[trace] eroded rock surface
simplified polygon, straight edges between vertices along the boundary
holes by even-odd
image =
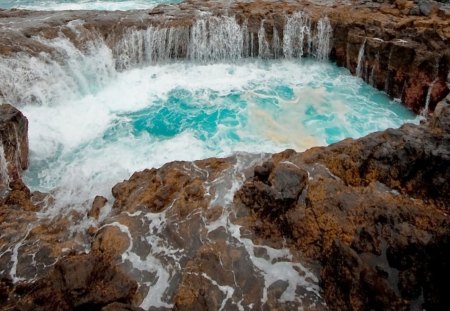
[[[417,113],[432,111],[437,103],[449,93],[450,43],[450,7],[431,1],[412,1],[378,2],[366,1],[334,3],[315,1],[253,1],[225,3],[213,1],[190,0],[177,5],[161,5],[149,11],[113,12],[91,12],[87,11],[55,12],[0,11],[0,54],[9,68],[26,55],[37,56],[43,51],[48,58],[63,63],[66,55],[50,42],[60,37],[66,39],[86,54],[99,41],[104,42],[111,50],[116,60],[116,67],[121,70],[147,62],[189,57],[189,41],[193,39],[192,30],[197,21],[217,16],[228,16],[234,18],[248,40],[243,44],[247,46],[239,57],[277,57],[289,56],[283,45],[287,19],[297,12],[303,12],[310,16],[315,33],[319,19],[327,16],[333,29],[329,49],[331,59],[341,66],[347,67],[353,74],[357,74],[367,82],[402,102]],[[9,89],[0,91],[10,102],[20,95]],[[144,43],[153,30],[165,30],[158,33],[151,43]],[[152,60],[146,59],[149,49],[156,49]],[[26,101],[37,100],[32,97],[21,98]],[[236,57],[225,54],[225,59]],[[163,44],[164,48],[155,48],[159,44]]]
[[[239,154],[229,158],[170,163],[160,168],[138,172],[112,189],[114,200],[109,214],[105,197],[97,197],[86,215],[74,209],[67,214],[50,217],[44,213],[53,200],[51,195],[30,191],[19,178],[21,170],[26,169],[26,123],[19,112],[10,106],[2,106],[0,131],[5,159],[1,188],[8,176],[8,188],[0,198],[0,307],[24,310],[141,310],[207,310],[253,308],[263,310],[289,310],[303,308],[307,310],[403,310],[412,309],[443,310],[450,309],[446,283],[450,276],[450,255],[449,250],[450,110],[448,96],[436,107],[434,118],[419,126],[409,124],[355,140],[349,139],[333,145],[300,153],[290,150],[274,155]],[[330,46],[331,58],[391,96],[400,98],[415,111],[431,110],[448,92],[450,22],[445,7],[426,1],[396,1],[392,3],[360,2],[357,7],[348,5],[332,6],[301,2],[259,1],[225,4],[211,1],[189,1],[175,6],[160,6],[150,11],[122,12],[52,12],[0,11],[0,52],[2,59],[17,65],[25,57],[43,55],[62,63],[65,57],[47,43],[62,36],[85,53],[96,39],[106,44],[119,60],[126,34],[151,27],[179,29],[187,37],[194,22],[208,14],[233,16],[240,26],[245,24],[256,39],[262,26],[270,48],[264,57],[280,57],[282,52],[272,46],[276,32],[282,38],[287,15],[304,10],[314,23],[327,14],[333,27],[333,39]],[[187,57],[183,36],[178,49],[171,47],[169,57]],[[259,56],[258,40],[254,40],[251,56]]]
[[[322,263],[321,274],[321,283],[329,307],[334,310],[367,310],[371,309],[400,310],[418,307],[433,310],[443,310],[450,306],[448,297],[442,290],[450,271],[445,267],[450,259],[448,244],[450,229],[448,185],[450,178],[450,145],[448,128],[450,121],[450,106],[441,107],[433,120],[426,126],[405,125],[399,129],[392,129],[372,134],[358,140],[346,140],[324,148],[314,148],[302,153],[288,151],[274,156],[262,166],[271,169],[263,175],[271,177],[261,179],[261,167],[255,168],[255,176],[247,180],[236,195],[237,204],[243,204],[251,209],[264,220],[253,225],[256,231],[263,235],[273,235],[274,230],[290,241],[307,256],[318,259]],[[276,171],[290,165],[293,170],[309,172],[307,182],[290,188],[291,193],[298,192],[292,204],[285,205],[267,191],[277,184]],[[261,206],[269,206],[271,213],[266,212]]]
[[[0,189],[9,187],[9,182],[15,182],[20,181],[21,172],[28,167],[28,121],[22,113],[11,105],[4,104],[0,106]]]

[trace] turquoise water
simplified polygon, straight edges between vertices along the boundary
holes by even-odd
[[[25,180],[34,189],[49,191],[56,188],[66,189],[68,198],[85,200],[97,194],[109,195],[111,187],[117,182],[130,176],[134,171],[159,166],[174,160],[193,160],[216,156],[227,156],[239,151],[250,152],[276,152],[291,148],[301,151],[314,146],[330,144],[348,137],[358,138],[371,132],[399,126],[406,122],[418,122],[418,118],[400,104],[349,74],[347,70],[331,64],[305,60],[250,61],[240,63],[203,65],[185,62],[151,66],[118,73],[102,86],[97,85],[95,91],[81,93],[73,98],[38,106],[28,105],[23,109],[30,122],[31,165]]]
[[[0,0],[0,8],[7,9],[15,8],[33,10],[108,10],[123,10],[146,9],[152,8],[159,4],[172,4],[182,2],[182,0]]]

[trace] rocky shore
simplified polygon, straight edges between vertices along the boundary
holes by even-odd
[[[450,13],[446,7],[433,2],[397,1],[393,3],[359,2],[357,6],[315,4],[308,2],[236,2],[229,5],[210,1],[188,1],[176,6],[160,6],[150,11],[122,12],[56,12],[0,11],[0,55],[5,58],[23,54],[34,55],[44,52],[59,57],[41,38],[51,39],[64,35],[82,50],[87,43],[101,37],[113,51],[126,31],[150,27],[189,27],[205,14],[234,16],[239,23],[247,23],[248,31],[256,35],[263,25],[269,43],[273,44],[274,30],[282,36],[286,15],[305,10],[314,22],[327,14],[333,28],[330,58],[418,112],[426,108],[434,113],[421,125],[406,124],[400,128],[374,133],[356,140],[348,139],[326,147],[314,148],[301,153],[289,150],[276,154],[240,154],[224,159],[213,158],[191,162],[171,162],[160,168],[138,172],[112,188],[114,202],[96,196],[89,212],[47,217],[46,209],[54,203],[51,194],[30,191],[21,179],[21,172],[28,167],[28,122],[24,115],[10,105],[0,105],[0,169],[0,310],[227,310],[253,309],[264,310],[423,310],[448,310],[450,305],[446,284],[450,276],[450,99],[448,81],[450,62]],[[76,20],[83,20],[83,32],[74,35],[73,27]],[[276,57],[273,45],[264,57]]]
[[[383,90],[393,98],[397,98],[417,113],[432,111],[437,103],[449,93],[450,43],[450,9],[448,5],[432,1],[411,1],[377,2],[367,1],[334,3],[301,1],[295,2],[271,1],[234,2],[226,4],[214,1],[200,1],[190,0],[177,5],[161,5],[149,11],[109,12],[76,11],[62,12],[36,12],[16,10],[8,11],[0,11],[0,56],[9,57],[23,53],[33,55],[45,52],[57,59],[63,57],[41,39],[53,39],[61,36],[69,39],[82,50],[86,48],[87,43],[101,38],[112,50],[119,54],[121,41],[130,31],[156,27],[160,29],[175,29],[182,30],[182,34],[176,43],[177,48],[167,47],[168,57],[181,58],[186,57],[190,29],[195,22],[209,16],[233,16],[240,25],[246,24],[248,35],[255,38],[249,50],[244,56],[256,56],[266,50],[259,46],[258,33],[263,27],[268,50],[260,57],[280,57],[284,53],[276,45],[283,37],[286,18],[296,12],[306,12],[314,22],[325,16],[330,20],[333,31],[330,49],[331,59],[339,65],[347,68],[378,89]],[[76,25],[83,25],[82,30],[78,29]],[[126,55],[132,58],[137,55]]]
[[[2,250],[9,244],[13,253],[14,245],[24,246],[15,255],[22,261],[16,268],[16,273],[33,277],[35,281],[13,283],[9,274],[2,274],[0,301],[5,309],[30,310],[141,310],[136,305],[145,305],[145,286],[137,286],[150,280],[157,282],[150,266],[145,266],[149,275],[144,275],[127,261],[133,254],[141,258],[148,256],[148,247],[163,247],[172,252],[171,256],[162,256],[155,263],[166,260],[173,278],[168,279],[173,304],[162,309],[189,310],[234,309],[238,301],[245,306],[253,305],[259,308],[286,310],[302,306],[310,310],[407,310],[411,309],[444,310],[450,306],[445,284],[450,274],[450,230],[448,181],[450,177],[450,97],[438,105],[432,118],[421,126],[407,124],[398,129],[390,129],[355,140],[349,139],[326,147],[314,148],[300,154],[292,150],[266,156],[237,155],[231,158],[169,163],[160,168],[135,173],[130,179],[116,185],[112,190],[115,200],[112,211],[103,222],[88,230],[90,253],[77,253],[75,245],[65,244],[73,250],[63,256],[58,242],[68,237],[67,228],[60,224],[42,224],[26,232],[24,221],[33,221],[39,208],[33,198],[43,194],[31,193],[17,178],[12,180],[8,195],[1,200]],[[303,262],[301,273],[312,279],[320,274],[316,289],[306,292],[296,292],[302,302],[281,303],[280,296],[291,284],[283,282],[274,283],[267,289],[265,305],[259,300],[268,279],[260,276],[253,262],[255,258],[274,263],[270,250],[289,250],[289,262]],[[94,218],[107,202],[97,197],[90,215]],[[12,122],[24,124],[26,120],[16,110]],[[41,265],[41,274],[36,274],[37,267],[29,267],[32,263]],[[2,262],[2,271],[9,271],[8,262]],[[241,245],[235,240],[244,238],[247,242]],[[147,245],[145,236],[156,243]],[[2,106],[3,110],[12,111],[11,106]],[[16,236],[25,236],[18,243]],[[288,258],[280,257],[280,264]]]

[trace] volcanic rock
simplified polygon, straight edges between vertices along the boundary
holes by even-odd
[[[28,167],[28,121],[22,113],[11,105],[4,104],[0,106],[0,188],[8,185],[1,184],[6,181],[4,180],[17,181],[20,179],[21,172]],[[6,172],[1,170],[6,167]]]
[[[92,252],[88,254],[74,255],[66,257],[59,261],[51,271],[43,278],[32,284],[23,284],[15,294],[22,297],[16,306],[17,310],[100,310],[105,306],[109,306],[107,310],[123,310],[137,310],[135,309],[127,309],[123,306],[115,306],[110,304],[114,302],[119,302],[130,303],[138,285],[110,263],[110,259],[100,254]]]
[[[371,134],[358,140],[348,139],[327,147],[313,148],[303,153],[286,152],[272,157],[270,164],[265,166],[276,170],[287,163],[294,167],[308,172],[309,177],[305,184],[293,186],[292,192],[303,192],[288,210],[284,204],[261,192],[260,168],[255,169],[255,177],[248,179],[236,194],[235,201],[238,206],[242,204],[253,210],[263,221],[253,223],[254,230],[263,236],[274,235],[274,223],[282,236],[291,241],[295,247],[311,258],[317,258],[321,263],[321,283],[328,306],[334,310],[405,310],[417,305],[429,310],[442,310],[450,307],[450,299],[439,288],[450,275],[448,269],[443,266],[450,258],[448,245],[450,230],[448,183],[450,179],[450,127],[450,107],[443,100],[437,107],[434,118],[425,125],[419,126],[408,124],[398,129]],[[255,204],[272,208],[269,212],[256,208]]]

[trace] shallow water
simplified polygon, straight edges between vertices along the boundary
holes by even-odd
[[[173,4],[181,2],[183,0],[2,0],[0,3],[0,8],[9,9],[14,8],[32,10],[89,10],[125,10],[148,9],[152,8],[159,4]]]
[[[349,74],[347,70],[325,63],[308,60],[249,60],[236,63],[199,64],[190,62],[179,62],[136,69],[114,74],[102,83],[93,83],[94,87],[67,100],[24,106],[23,110],[30,123],[31,162],[25,177],[32,189],[50,191],[57,186],[64,194],[62,203],[81,203],[97,194],[109,195],[111,187],[117,182],[130,176],[134,171],[159,166],[172,160],[193,160],[216,156],[227,156],[237,151],[254,152],[277,152],[290,147],[300,151],[313,146],[330,144],[348,137],[358,137],[390,127],[397,127],[406,122],[417,121],[416,116],[398,103]]]

